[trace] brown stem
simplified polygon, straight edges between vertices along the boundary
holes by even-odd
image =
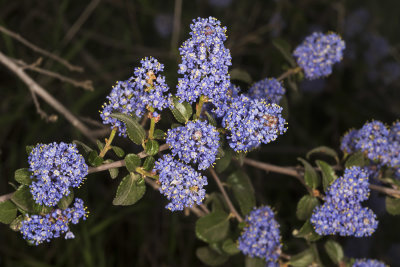
[[[243,220],[242,218],[236,210],[232,203],[223,186],[218,176],[214,170],[213,168],[209,168],[209,170],[212,176],[217,184],[232,214],[236,217],[239,222],[242,222]]]
[[[304,185],[304,181],[301,177],[302,175],[295,170],[296,168],[288,166],[289,167],[282,167],[257,161],[252,159],[245,158],[243,161],[244,163],[257,168],[267,171],[283,174],[294,177],[300,180]],[[370,184],[369,187],[371,189],[391,196],[396,198],[400,198],[400,190],[398,190],[382,186]]]

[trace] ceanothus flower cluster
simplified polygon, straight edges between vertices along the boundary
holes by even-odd
[[[171,211],[182,210],[186,207],[191,207],[195,204],[201,204],[205,196],[205,191],[204,186],[207,185],[207,178],[196,171],[191,167],[176,160],[172,156],[168,154],[156,161],[155,168],[159,173],[160,193],[166,196],[170,203],[165,207]]]
[[[178,79],[177,91],[177,95],[181,100],[191,103],[195,102],[200,96],[205,96],[207,100],[213,103],[215,107],[215,111],[218,116],[223,116],[223,111],[221,107],[228,96],[227,92],[230,85],[230,77],[228,73],[228,68],[231,64],[231,58],[230,51],[223,45],[226,38],[226,27],[221,27],[221,23],[216,18],[211,17],[207,18],[200,18],[193,20],[193,24],[190,25],[191,31],[191,37],[183,43],[179,50],[182,58],[182,62],[179,66],[178,73],[184,76]]]
[[[360,203],[368,199],[370,190],[369,191],[368,175],[365,170],[357,166],[354,166],[350,168],[346,168],[343,176],[335,180],[327,190],[325,201],[323,205],[315,208],[311,217],[311,222],[314,227],[316,232],[320,235],[331,235],[338,234],[342,236],[354,236],[358,237],[369,236],[376,230],[378,223],[376,216],[369,208],[362,207]]]
[[[48,206],[55,206],[64,196],[68,196],[70,193],[69,187],[79,187],[85,177],[88,173],[88,167],[82,155],[79,154],[75,144],[67,144],[62,142],[58,144],[54,142],[50,144],[38,144],[31,152],[28,158],[29,165],[29,169],[32,173],[31,179],[34,181],[30,184],[30,191],[36,203]]]
[[[38,245],[44,242],[50,242],[51,239],[60,237],[61,235],[65,233],[65,239],[69,239],[74,238],[74,234],[70,231],[69,224],[77,224],[81,218],[85,221],[88,213],[84,204],[82,200],[76,197],[73,207],[64,210],[56,209],[49,213],[45,215],[36,215],[26,216],[24,220],[22,221],[20,231],[23,236],[23,238],[31,242],[36,245]]]
[[[388,266],[384,263],[380,261],[372,259],[357,259],[352,266],[353,267],[385,267]]]
[[[266,78],[255,83],[251,86],[248,92],[248,96],[251,98],[256,99],[265,99],[269,103],[274,103],[278,104],[282,97],[285,93],[285,88],[283,87],[281,82],[274,78]]]
[[[184,161],[186,163],[193,163],[198,164],[198,170],[205,170],[215,162],[219,144],[219,134],[216,128],[205,121],[195,120],[197,121],[190,121],[184,126],[182,126],[168,130],[166,141],[174,156],[178,156],[180,160]]]
[[[257,147],[262,143],[266,144],[276,139],[280,135],[286,132],[286,120],[281,116],[282,109],[280,106],[274,103],[269,105],[266,100],[252,99],[244,95],[241,95],[233,100],[222,121],[222,126],[231,132],[227,136],[228,141],[231,148],[238,152],[242,151],[247,152],[247,151]]]
[[[367,158],[373,162],[374,167],[379,169],[385,165],[393,169],[396,173],[400,166],[400,122],[395,122],[390,128],[380,121],[373,120],[373,121],[365,123],[361,129],[357,130],[354,129],[350,131],[342,138],[341,145],[341,149],[346,153],[353,153],[359,151],[363,152]]]
[[[164,67],[158,60],[152,57],[141,59],[141,67],[134,68],[134,76],[125,81],[118,81],[107,98],[109,102],[102,105],[103,109],[100,114],[104,124],[111,124],[113,128],[118,128],[120,136],[126,136],[126,127],[124,123],[110,116],[111,114],[116,113],[133,114],[139,117],[143,116],[147,108],[148,109],[155,109],[160,111],[166,108],[170,107],[170,94],[166,94],[169,88],[165,81],[165,76],[161,75]]]
[[[274,219],[274,213],[269,206],[264,206],[259,208],[255,208],[245,218],[246,226],[238,240],[239,244],[238,248],[242,251],[242,253],[251,257],[257,257],[265,259],[266,262],[271,264],[277,261],[281,253],[281,239],[278,222]]]
[[[327,76],[331,74],[333,65],[341,61],[343,56],[343,51],[345,48],[345,43],[340,36],[334,33],[324,34],[319,32],[315,32],[306,38],[301,45],[300,45],[294,50],[293,54],[296,59],[299,66],[304,70],[305,76],[308,79],[315,79],[321,77]]]

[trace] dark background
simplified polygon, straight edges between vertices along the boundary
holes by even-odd
[[[0,0],[0,25],[18,33],[36,45],[59,55],[73,64],[84,67],[84,73],[71,72],[58,63],[44,57],[42,67],[79,80],[92,80],[95,91],[90,92],[31,71],[27,73],[79,117],[100,121],[99,111],[114,82],[129,78],[142,57],[154,56],[164,64],[167,81],[173,90],[176,85],[178,64],[180,60],[176,47],[188,37],[191,20],[198,17],[216,16],[228,29],[228,46],[232,54],[232,68],[246,71],[254,81],[267,77],[277,77],[288,66],[284,58],[271,43],[276,38],[282,38],[295,47],[309,34],[316,30],[338,32],[345,39],[347,47],[343,61],[335,66],[333,74],[324,80],[300,83],[297,91],[286,84],[289,107],[289,130],[275,142],[251,153],[250,157],[282,165],[297,165],[296,159],[317,145],[328,145],[338,150],[340,138],[350,127],[360,128],[366,120],[377,119],[390,124],[399,117],[400,73],[399,1],[370,1],[272,0],[267,1],[211,0],[183,1],[177,43],[171,42],[175,1],[120,0],[84,1],[61,0],[19,1]],[[165,209],[166,200],[149,187],[145,196],[138,204],[128,207],[116,207],[111,204],[118,182],[110,179],[106,172],[90,176],[77,194],[83,198],[90,211],[88,221],[72,227],[77,239],[67,241],[59,239],[37,247],[28,246],[19,233],[14,233],[4,225],[0,225],[0,266],[203,266],[195,255],[195,249],[204,244],[195,238],[194,229],[195,217],[171,212]],[[12,192],[13,173],[16,168],[27,167],[26,145],[78,139],[90,143],[59,114],[57,122],[45,122],[37,113],[28,89],[15,75],[0,64],[0,194]],[[283,237],[284,251],[291,255],[305,248],[304,240],[292,238],[291,232],[302,224],[295,217],[296,203],[306,191],[292,178],[245,168],[257,190],[257,203],[271,205],[276,210]],[[400,266],[400,219],[385,214],[383,198],[375,193],[368,203],[378,215],[380,223],[378,230],[371,238],[357,239],[339,238],[348,257],[367,257],[380,259],[394,266]],[[7,55],[31,64],[41,56],[0,32],[0,50]],[[89,4],[94,8],[72,38],[64,38]],[[242,256],[235,256],[225,266],[242,266]],[[49,114],[58,114],[47,104],[39,99],[42,109]],[[117,138],[116,143],[132,151],[136,150],[121,138]],[[244,92],[250,84],[239,82]],[[215,190],[216,186],[211,181],[208,190]]]

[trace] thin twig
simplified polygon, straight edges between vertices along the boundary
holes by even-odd
[[[71,40],[76,34],[82,26],[87,20],[98,5],[100,2],[100,0],[92,0],[82,13],[80,16],[71,27],[66,34],[61,43],[64,45],[68,44]]]
[[[13,62],[13,60],[4,55],[1,51],[0,54],[0,62],[10,70],[16,74],[28,87],[31,90],[40,97],[51,106],[60,113],[65,116],[66,119],[84,135],[91,141],[96,142],[90,129],[85,126],[82,122],[57,100],[38,84],[29,76],[26,74],[22,68]]]
[[[173,25],[173,29],[171,41],[171,50],[174,54],[176,52],[178,45],[178,41],[179,37],[181,20],[182,6],[182,0],[175,0],[174,14]]]
[[[300,70],[301,72],[301,67],[295,67],[297,68],[292,68],[288,70],[284,73],[280,75],[277,79],[279,81],[280,81],[292,75],[293,74],[295,74],[299,72]]]
[[[257,161],[252,159],[245,158],[243,161],[244,163],[263,170],[283,174],[294,177],[298,179],[302,174],[297,171],[296,172],[296,167],[282,167]],[[391,196],[396,198],[400,198],[400,190],[398,190],[382,186],[370,184],[369,187],[371,189]],[[301,171],[304,172],[304,169]]]
[[[54,54],[47,51],[31,43],[24,38],[18,34],[0,25],[0,32],[2,32],[7,35],[15,39],[31,49],[60,63],[66,67],[71,71],[83,72],[83,68],[78,66],[73,65],[71,64],[67,61]]]
[[[209,170],[212,176],[220,190],[229,208],[231,213],[236,217],[239,222],[242,222],[243,220],[242,218],[236,210],[232,203],[223,186],[218,176],[214,170],[213,168],[209,168]]]
[[[61,81],[69,83],[76,87],[78,87],[82,88],[86,90],[92,91],[94,90],[93,86],[92,81],[88,80],[82,81],[78,81],[73,79],[51,71],[44,69],[38,67],[34,65],[29,65],[24,62],[25,61],[19,60],[14,61],[24,69],[28,69],[57,79]]]

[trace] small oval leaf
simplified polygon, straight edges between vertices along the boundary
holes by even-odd
[[[190,104],[186,102],[179,102],[178,98],[174,97],[172,97],[173,106],[175,107],[171,108],[170,109],[174,116],[177,121],[181,123],[186,123],[190,118],[193,112],[192,108]]]
[[[227,255],[222,255],[213,250],[208,247],[201,247],[196,250],[196,256],[205,264],[211,266],[217,266],[222,264],[226,262],[229,258],[229,256]]]
[[[315,207],[319,205],[319,202],[317,198],[309,195],[306,195],[302,197],[298,203],[297,207],[296,214],[299,220],[305,220],[309,219]]]
[[[316,189],[320,184],[320,178],[318,174],[314,168],[312,167],[310,163],[309,163],[305,160],[299,157],[300,158],[297,158],[303,165],[305,169],[304,176],[305,181],[306,185],[314,189]]]
[[[141,165],[141,161],[140,157],[135,154],[127,154],[125,157],[125,161],[126,167],[129,172],[134,172],[138,166],[139,167]]]
[[[131,173],[130,174],[123,178],[117,190],[116,195],[113,201],[113,205],[120,205],[125,206],[134,204],[142,198],[146,190],[146,187],[144,183],[142,183],[138,182],[142,179],[140,175]]]
[[[342,260],[344,256],[343,250],[340,244],[332,240],[328,240],[325,244],[324,246],[326,251],[328,255],[335,264],[339,264]]]
[[[17,182],[23,185],[29,185],[32,181],[31,177],[31,173],[27,168],[23,168],[15,171],[14,177]]]
[[[327,163],[323,161],[319,160],[317,160],[316,163],[319,167],[321,169],[322,175],[322,179],[324,191],[337,179],[337,177],[332,167]]]
[[[9,224],[16,218],[17,212],[17,208],[15,204],[9,200],[2,202],[0,202],[0,223]]]
[[[153,169],[155,165],[155,161],[154,157],[150,156],[146,158],[143,164],[143,169],[147,171],[149,171],[153,170]]]
[[[146,143],[145,151],[146,153],[147,154],[152,156],[157,154],[159,150],[159,145],[157,141],[155,140],[148,140]]]
[[[125,123],[126,127],[126,131],[129,138],[132,141],[136,144],[141,145],[146,136],[146,133],[142,126],[131,116],[127,114],[119,113],[115,113],[110,115],[111,117],[119,120]]]

